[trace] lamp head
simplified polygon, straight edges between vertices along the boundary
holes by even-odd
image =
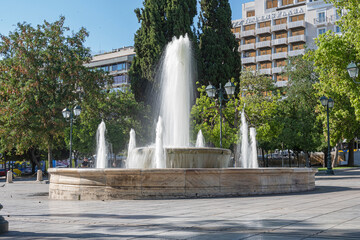
[[[208,96],[208,97],[213,98],[214,98],[216,93],[216,89],[213,85],[209,84],[206,88],[207,89],[205,89]]]
[[[69,109],[68,108],[64,108],[62,111],[62,114],[65,119],[71,118],[70,117],[70,113],[71,113]]]

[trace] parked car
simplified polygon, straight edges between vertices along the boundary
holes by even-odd
[[[0,169],[0,176],[6,176],[6,170],[4,169]]]

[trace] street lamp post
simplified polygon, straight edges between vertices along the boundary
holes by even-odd
[[[69,156],[70,162],[70,168],[72,168],[72,131],[74,116],[76,117],[80,115],[81,111],[81,107],[79,106],[75,106],[72,113],[68,108],[64,108],[62,111],[63,116],[65,119],[69,119],[70,123],[70,152]]]
[[[331,157],[330,140],[329,121],[329,110],[333,108],[334,106],[334,101],[332,98],[328,98],[324,96],[323,95],[320,99],[321,103],[323,107],[326,107],[327,117],[327,136],[328,147],[327,166],[327,174],[331,174],[334,175],[334,172],[332,168],[331,161]]]
[[[206,88],[206,92],[209,98],[214,98],[216,94],[217,92],[219,96],[220,108],[219,107],[220,114],[220,148],[222,148],[222,103],[223,101],[227,101],[224,97],[225,92],[228,96],[233,96],[235,91],[235,85],[231,82],[230,81],[225,84],[224,88],[222,88],[222,84],[220,82],[220,86],[217,90],[213,85],[209,84]],[[224,89],[225,87],[225,91]]]

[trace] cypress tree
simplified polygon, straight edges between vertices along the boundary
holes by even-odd
[[[240,71],[240,56],[238,50],[238,44],[236,41],[235,37],[231,31],[232,26],[231,19],[231,9],[228,0],[201,0],[200,2],[201,10],[199,18],[199,27],[200,31],[199,38],[199,53],[200,57],[199,61],[201,65],[202,72],[200,74],[200,83],[206,85],[210,82],[215,86],[219,87],[220,82],[224,86],[231,78],[235,78],[238,82]]]
[[[135,34],[134,43],[136,55],[130,70],[131,87],[137,101],[143,101],[149,104],[153,95],[157,94],[158,86],[154,78],[157,65],[161,57],[163,50],[167,43],[171,41],[174,36],[178,37],[187,33],[191,39],[194,35],[191,30],[193,23],[193,19],[197,13],[196,6],[196,0],[145,0],[143,9],[134,9],[141,26]]]

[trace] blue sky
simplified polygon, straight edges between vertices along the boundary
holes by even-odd
[[[26,22],[35,26],[42,23],[45,20],[52,22],[58,19],[60,15],[65,16],[66,20],[65,25],[70,27],[71,30],[77,31],[83,26],[91,33],[86,42],[86,46],[90,47],[94,54],[103,51],[108,51],[125,46],[132,46],[135,32],[140,26],[134,13],[134,8],[141,8],[143,0],[0,0],[0,34],[7,35],[9,32],[14,30],[18,22]],[[252,0],[229,0],[232,10],[232,19],[237,19],[241,18],[241,4]]]

